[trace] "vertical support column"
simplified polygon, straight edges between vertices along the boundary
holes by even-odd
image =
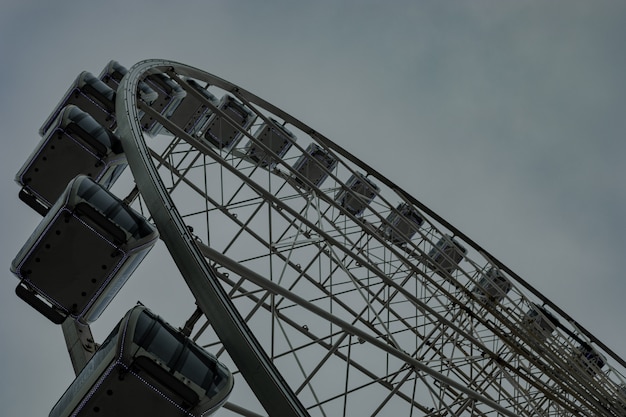
[[[97,347],[94,341],[90,327],[77,321],[69,316],[62,324],[62,328],[68,351],[73,367],[74,371],[77,376],[94,354]]]

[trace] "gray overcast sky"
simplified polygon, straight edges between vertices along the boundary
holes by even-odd
[[[504,262],[622,356],[626,358],[626,337],[621,326],[625,316],[622,260],[625,254],[626,172],[626,53],[626,2],[601,0],[505,1],[266,1],[188,1],[182,2],[110,0],[106,2],[6,0],[0,6],[0,81],[2,88],[0,112],[5,152],[0,153],[2,204],[2,263],[6,278],[0,281],[0,347],[3,375],[7,375],[0,391],[0,400],[5,416],[46,415],[73,378],[60,331],[16,298],[13,291],[17,281],[9,272],[10,262],[40,219],[18,200],[14,175],[38,141],[38,128],[81,69],[98,73],[111,58],[129,66],[144,58],[166,58],[196,66],[246,88],[302,120],[392,179]],[[140,283],[149,281],[150,270],[157,271],[158,257],[152,256],[125,289],[124,299],[138,300]],[[95,329],[102,336],[109,329]]]

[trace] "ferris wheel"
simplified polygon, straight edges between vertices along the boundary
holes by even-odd
[[[62,323],[66,336],[94,321],[153,244],[157,230],[190,290],[188,321],[179,324],[182,335],[231,369],[235,381],[229,402],[222,398],[203,410],[225,415],[344,416],[362,415],[455,416],[626,416],[626,363],[548,299],[467,236],[373,168],[304,123],[235,84],[188,65],[164,60],[145,60],[127,70],[113,60],[98,77],[84,73],[40,131],[44,137],[59,120],[80,119],[79,107],[107,132],[108,150],[97,174],[84,172],[103,188],[115,194],[127,210],[144,230],[123,265],[98,262],[94,269],[113,270],[118,283],[100,290],[82,305],[61,306],[61,294],[42,307],[43,288],[31,277],[35,256],[26,251],[13,269],[21,278],[18,294],[57,323]],[[55,209],[59,186],[50,196],[37,192],[30,182],[32,172],[23,169],[21,198],[48,218]],[[95,347],[82,344],[72,358],[77,374],[92,361]],[[44,190],[52,186],[42,180]]]

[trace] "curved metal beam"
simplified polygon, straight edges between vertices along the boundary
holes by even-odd
[[[117,132],[121,139],[132,174],[165,244],[193,295],[199,307],[208,318],[225,348],[268,414],[273,416],[302,417],[310,415],[305,409],[271,361],[242,318],[221,286],[215,274],[197,248],[194,238],[187,229],[178,211],[166,190],[152,161],[140,127],[136,92],[140,78],[151,71],[163,72],[167,69],[179,69],[190,72],[203,73],[199,70],[176,62],[161,60],[145,60],[134,65],[123,78],[118,89],[116,101]]]

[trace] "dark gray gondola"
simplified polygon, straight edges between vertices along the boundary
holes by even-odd
[[[328,172],[333,171],[339,162],[323,148],[315,143],[310,143],[305,151],[298,159],[292,167],[299,175],[292,177],[296,185],[308,189],[308,184],[301,178],[303,177],[312,183],[315,187],[319,187],[325,180],[329,176]]]
[[[98,78],[113,90],[117,91],[122,78],[129,71],[118,62],[112,59],[107,65],[100,74]],[[144,81],[138,83],[138,88],[139,98],[148,104],[152,104],[158,97],[158,93],[147,85]]]
[[[186,92],[173,80],[165,74],[160,72],[148,74],[143,80],[138,83],[138,87],[139,97],[164,117],[171,117],[177,110],[186,96]],[[122,78],[128,71],[125,67],[115,60],[111,60],[100,74],[99,78],[106,84],[116,91]],[[141,111],[139,113],[142,129],[150,136],[155,136],[163,131],[162,125],[153,118]]]
[[[511,283],[497,267],[491,267],[486,273],[482,274],[480,278],[472,290],[472,292],[477,299],[486,304],[498,304],[503,300],[512,287]]]
[[[365,209],[379,193],[379,187],[375,184],[364,175],[356,171],[348,180],[345,185],[346,185],[347,189],[341,189],[335,196],[335,201],[350,213],[355,216],[359,216],[363,213]]]
[[[269,122],[261,125],[253,135],[256,141],[250,140],[245,147],[244,152],[248,158],[262,167],[271,170],[275,167],[279,160],[282,159],[296,141],[297,139],[295,135],[273,118],[268,118]]]
[[[101,184],[105,188],[109,189],[128,165],[119,137],[101,125],[90,115],[74,105],[68,105],[63,109],[33,152],[18,172],[15,179],[22,187],[20,198],[43,216],[59,197],[71,179],[81,174],[89,176]]]
[[[110,417],[129,416],[140,417],[207,416],[212,414],[224,404],[232,390],[234,382],[231,372],[213,356],[143,306],[139,305],[130,310],[118,324],[50,412],[49,417],[80,417],[93,416]]]
[[[43,219],[12,262],[11,271],[21,280],[15,292],[24,300],[55,323],[60,323],[69,316],[87,324],[96,320],[156,242],[158,235],[157,229],[142,216],[87,176],[79,176],[70,182],[65,190]]]
[[[400,203],[396,209],[391,211],[383,225],[382,232],[385,237],[395,244],[401,246],[410,241],[424,221],[417,211],[410,205],[406,203]]]
[[[186,92],[174,81],[170,77],[163,73],[154,73],[146,76],[143,81],[151,88],[158,92],[158,98],[150,105],[153,109],[166,118],[170,117],[174,112],[186,95]],[[144,114],[140,120],[142,128],[149,136],[155,136],[163,131],[163,126],[148,114]]]
[[[229,151],[234,148],[243,136],[242,130],[245,131],[249,129],[252,124],[256,119],[256,115],[243,104],[230,95],[226,94],[220,99],[217,107],[221,112],[212,113],[208,121],[204,130],[204,138],[211,144],[217,148]],[[224,113],[227,117],[226,119],[221,113]]]
[[[559,320],[543,307],[533,303],[530,309],[525,314],[522,320],[522,329],[531,336],[532,340],[537,340],[541,342],[545,341],[554,331],[559,325]]]
[[[601,370],[607,362],[606,357],[594,349],[593,347],[586,343],[583,343],[574,350],[573,365],[576,369],[581,369],[590,375],[595,375],[601,371]]]
[[[191,94],[187,94],[169,117],[170,121],[181,128],[187,133],[194,136],[204,129],[213,113],[211,107]],[[184,80],[209,103],[217,107],[220,101],[211,93],[206,88],[202,86],[196,81],[190,78]]]
[[[430,250],[427,257],[428,265],[438,274],[446,278],[448,274],[452,274],[457,269],[459,264],[467,252],[467,249],[454,239],[451,236],[445,235]]]
[[[108,129],[113,130],[116,128],[115,110],[115,99],[116,91],[111,88],[99,79],[89,72],[83,71],[72,84],[63,98],[41,127],[39,132],[41,136],[46,136],[49,130],[59,115],[66,106],[70,104],[75,105],[92,116],[99,124]]]

